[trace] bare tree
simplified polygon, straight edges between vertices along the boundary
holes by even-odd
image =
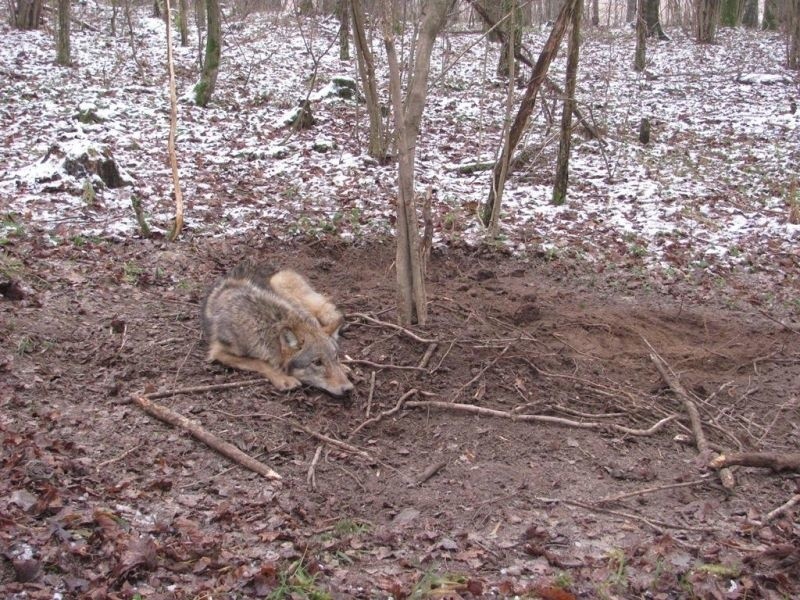
[[[647,36],[650,37],[656,36],[660,40],[669,40],[668,36],[664,33],[661,23],[660,12],[660,0],[646,0],[644,13],[647,26]]]
[[[787,64],[790,69],[796,70],[800,70],[800,0],[788,0],[788,32],[789,36],[787,50]]]
[[[508,141],[503,148],[500,159],[495,165],[488,197],[481,209],[481,219],[484,225],[492,227],[491,222],[499,218],[500,207],[505,180],[503,174],[508,172],[508,166],[510,158],[521,138],[526,125],[535,105],[535,100],[547,75],[549,67],[557,52],[578,0],[565,0],[560,13],[534,67],[531,77],[528,83],[516,116],[510,130]]]
[[[168,17],[166,23],[167,61],[169,80],[170,118],[170,125],[168,141],[168,156],[172,172],[175,203],[175,218],[168,237],[169,241],[175,241],[181,232],[183,225],[183,215],[184,211],[182,193],[180,185],[176,153],[177,113],[177,99],[172,44],[171,23]],[[165,13],[170,15],[170,0],[165,0]]]
[[[421,11],[421,19],[413,60],[408,63],[410,74],[405,98],[402,97],[400,65],[395,47],[393,23],[390,19],[391,8],[384,4],[383,34],[390,74],[390,93],[395,123],[398,152],[397,246],[396,265],[398,288],[398,304],[400,321],[405,324],[416,323],[424,324],[427,317],[427,309],[415,199],[414,168],[417,140],[426,99],[431,54],[436,36],[445,24],[452,0],[424,0]]]
[[[205,58],[200,80],[194,89],[196,105],[206,107],[213,93],[218,73],[221,53],[221,16],[219,0],[205,0],[207,20],[207,34]]]
[[[727,27],[737,27],[741,22],[744,3],[742,0],[722,0],[722,4],[720,14],[720,25]]]
[[[350,29],[349,8],[349,0],[338,0],[336,6],[336,15],[339,21],[339,30],[338,34],[339,42],[339,60],[346,61],[350,59],[349,40]]]
[[[561,205],[566,201],[569,173],[569,163],[572,129],[572,115],[575,102],[575,94],[579,56],[580,38],[580,28],[583,5],[583,0],[578,0],[571,18],[571,29],[568,44],[568,52],[566,72],[565,93],[562,114],[560,138],[555,181],[552,199],[552,204]]]
[[[70,12],[70,0],[58,0],[58,31],[57,54],[57,64],[67,66],[71,64],[70,22],[71,15]]]
[[[179,0],[179,9],[177,23],[179,30],[181,46],[187,47],[189,42],[188,37],[188,18],[187,14],[188,10],[188,0]]]
[[[762,19],[762,29],[773,31],[778,29],[778,7],[777,0],[765,0],[764,5],[764,9]]]
[[[28,30],[38,29],[40,24],[43,4],[42,0],[15,0],[10,0],[10,7],[14,26],[19,29]]]
[[[742,17],[741,22],[744,27],[751,28],[758,28],[758,0],[743,0]]]
[[[695,32],[697,41],[701,43],[710,43],[714,42],[716,33],[717,25],[719,21],[721,2],[720,0],[695,0]]]
[[[359,73],[365,94],[370,125],[369,131],[368,154],[380,161],[385,161],[387,153],[387,141],[384,129],[383,116],[378,94],[378,88],[373,57],[366,35],[365,24],[365,14],[361,0],[348,0],[350,4],[353,28],[353,34]]]
[[[644,71],[646,64],[646,48],[647,26],[645,15],[645,0],[637,0],[636,32],[636,41],[634,65],[634,71],[639,72]]]

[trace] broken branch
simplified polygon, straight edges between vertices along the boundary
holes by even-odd
[[[169,424],[187,431],[192,436],[231,460],[250,470],[263,476],[268,479],[277,480],[282,479],[279,474],[263,463],[246,454],[233,445],[225,441],[203,428],[197,421],[193,421],[168,408],[153,402],[145,396],[132,395],[131,401],[147,413]]]

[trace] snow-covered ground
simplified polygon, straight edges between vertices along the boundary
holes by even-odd
[[[800,178],[800,114],[793,109],[798,98],[798,75],[784,68],[785,45],[776,34],[722,29],[718,44],[699,46],[679,31],[669,31],[672,41],[652,44],[645,76],[632,72],[633,33],[588,29],[582,46],[578,101],[604,133],[603,142],[587,139],[578,126],[573,144],[568,204],[557,208],[550,204],[561,102],[552,96],[539,97],[523,146],[543,148],[529,166],[513,175],[505,191],[502,226],[505,243],[518,251],[567,252],[597,263],[627,261],[662,270],[725,269],[738,264],[796,275],[800,264],[800,225],[789,223],[791,182]],[[223,63],[213,104],[204,110],[185,100],[179,105],[178,156],[188,232],[203,236],[254,228],[270,236],[333,234],[356,240],[392,232],[395,166],[379,165],[365,155],[368,119],[364,105],[334,97],[314,101],[315,128],[294,133],[280,125],[282,117],[309,93],[324,89],[334,75],[356,76],[355,61],[339,61],[335,20],[299,24],[291,18],[252,13],[243,20],[233,14],[224,19]],[[137,232],[130,195],[138,195],[156,228],[167,229],[172,213],[171,177],[166,155],[169,113],[164,23],[137,11],[134,21],[136,63],[128,36],[110,37],[109,16],[92,4],[77,16],[100,27],[103,32],[73,31],[73,68],[56,67],[53,33],[16,31],[1,25],[0,76],[0,240],[10,231],[39,232],[57,242],[72,235],[127,236]],[[499,48],[470,33],[451,33],[435,47],[429,97],[418,147],[417,182],[420,191],[434,185],[437,242],[478,241],[485,235],[474,214],[488,193],[490,172],[462,175],[455,166],[496,157],[502,125],[506,83],[493,76]],[[54,143],[107,145],[134,186],[99,191],[93,201],[81,192],[85,185],[65,174],[61,180],[41,182],[42,160]],[[180,47],[175,41],[179,96],[189,97],[197,75],[197,46]],[[652,142],[645,147],[637,141],[640,118],[652,120]],[[526,45],[535,56],[548,31],[526,33]],[[82,124],[76,115],[94,106],[99,122]],[[550,74],[563,86],[564,58],[560,56]],[[314,58],[320,62],[313,91],[308,89]]]

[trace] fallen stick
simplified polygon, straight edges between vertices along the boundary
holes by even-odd
[[[770,522],[782,514],[786,512],[794,506],[800,503],[800,494],[795,494],[786,502],[780,506],[773,510],[768,513],[764,518],[763,523],[765,524]]]
[[[741,453],[721,454],[710,461],[709,466],[714,469],[719,469],[735,465],[764,468],[768,468],[775,472],[787,471],[800,472],[800,454],[794,453],[752,452]]]
[[[428,365],[434,353],[438,347],[438,343],[434,342],[435,343],[430,344],[427,349],[422,358],[417,366],[419,368],[427,370]]]
[[[346,442],[330,437],[310,429],[295,421],[287,419],[286,420],[293,427],[327,444],[357,455],[370,461],[374,460],[370,454],[363,450]]]
[[[579,429],[612,430],[632,436],[647,436],[652,435],[661,429],[667,423],[675,419],[675,415],[669,416],[657,422],[648,429],[635,429],[616,424],[592,422],[583,422],[547,415],[519,414],[509,411],[504,411],[468,404],[439,401],[412,401],[404,403],[407,408],[438,408],[446,410],[476,414],[487,416],[506,418],[517,421],[550,423]],[[400,409],[397,405],[390,413]]]
[[[650,358],[666,383],[675,394],[680,398],[689,417],[696,448],[701,455],[709,455],[713,452],[703,431],[702,424],[697,406],[685,388],[663,358],[658,354],[645,338],[645,342],[651,350]],[[732,471],[728,468],[724,467],[719,469],[719,475],[722,485],[727,489],[732,489],[735,485],[735,479]]]
[[[247,387],[268,381],[262,378],[236,382],[232,382],[217,384],[212,384],[167,390],[163,391],[144,394],[145,398],[152,400],[178,395],[228,389],[233,389]]]
[[[425,368],[412,365],[399,365],[388,363],[378,363],[364,359],[345,359],[341,361],[345,364],[355,364],[367,366],[378,369],[410,370],[421,371],[428,371]]]
[[[361,430],[366,427],[398,412],[410,397],[417,394],[417,389],[414,388],[403,394],[393,408],[380,413],[374,417],[370,418],[363,422],[358,426],[348,435],[347,439],[351,439]]]
[[[203,428],[197,421],[193,421],[168,408],[153,402],[145,396],[133,395],[131,401],[149,414],[169,424],[187,431],[192,436],[231,460],[252,471],[272,480],[280,480],[281,476],[265,464],[251,457],[240,450],[235,446],[221,439]]]
[[[443,468],[447,465],[447,461],[442,461],[431,465],[420,474],[415,481],[409,483],[408,487],[415,487],[421,485],[427,481],[436,474]]]
[[[625,499],[671,489],[686,487],[691,487],[705,483],[706,483],[706,479],[700,479],[687,482],[683,482],[658,486],[646,488],[630,492],[618,494],[614,496],[603,498],[593,503],[599,506],[604,504],[616,502]]]
[[[349,318],[357,318],[384,327],[397,330],[413,340],[421,343],[430,344],[437,343],[437,340],[422,338],[408,329],[394,323],[383,321],[362,313],[353,313],[346,316]]]

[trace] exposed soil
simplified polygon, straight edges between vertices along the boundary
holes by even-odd
[[[687,417],[649,358],[648,340],[695,395],[711,442],[720,448],[789,451],[798,447],[800,370],[797,324],[767,318],[757,311],[693,305],[690,290],[673,290],[673,296],[608,288],[600,277],[561,261],[523,260],[482,250],[436,251],[429,269],[430,324],[414,331],[439,343],[425,368],[416,368],[429,346],[391,328],[354,317],[354,312],[393,322],[394,295],[391,246],[350,247],[324,241],[287,248],[250,238],[224,242],[205,239],[174,245],[152,240],[42,248],[25,239],[7,247],[3,270],[15,280],[0,301],[2,474],[0,486],[1,588],[4,597],[212,598],[269,596],[283,580],[297,599],[326,591],[334,597],[469,597],[776,598],[798,594],[800,528],[793,510],[762,526],[758,521],[797,492],[794,476],[739,468],[734,491],[726,492],[693,447]],[[352,363],[356,392],[344,402],[309,389],[279,394],[268,383],[166,397],[158,400],[276,469],[283,481],[270,481],[240,467],[128,403],[130,393],[250,380],[252,376],[205,362],[197,309],[205,286],[245,255],[303,271],[350,315],[341,348],[348,357],[406,369]],[[390,409],[412,388],[420,392],[408,401],[435,400],[609,425],[587,429],[409,406],[348,436],[371,415]],[[370,459],[325,444],[314,462],[319,441],[292,423],[360,447]],[[645,430],[672,413],[679,416],[650,435],[626,435],[610,424]],[[679,485],[599,505],[601,498],[674,484]],[[315,486],[307,479],[312,462]]]

